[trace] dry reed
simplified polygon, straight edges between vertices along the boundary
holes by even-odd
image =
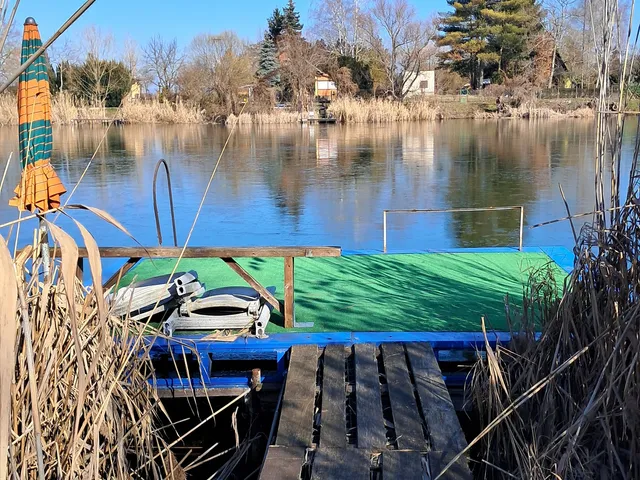
[[[242,113],[237,116],[232,114],[227,117],[225,123],[228,125],[234,125],[237,121],[237,124],[242,125],[256,124],[256,125],[279,124],[292,124],[299,123],[301,118],[300,114],[294,112],[282,110],[279,110],[267,113]]]
[[[85,288],[76,276],[78,248],[72,237],[54,224],[45,222],[58,247],[48,270],[43,268],[40,244],[29,246],[12,258],[4,239],[0,237],[0,282],[3,298],[3,310],[0,316],[2,359],[0,368],[0,477],[7,473],[13,478],[187,478],[171,450],[172,446],[184,440],[186,434],[168,444],[165,428],[158,428],[159,421],[168,418],[157,395],[150,349],[159,333],[147,325],[112,315],[101,286],[101,262],[96,242],[82,225],[76,222],[88,252],[93,288]],[[214,457],[213,448],[191,463],[203,463]],[[90,210],[119,228],[119,224],[105,212]],[[206,422],[215,419],[222,409],[205,418],[189,432],[194,431]],[[238,447],[237,456],[245,453]]]
[[[365,100],[347,97],[337,99],[331,103],[329,110],[339,121],[347,123],[381,123],[417,120],[435,120],[441,117],[441,109],[433,102],[424,98],[408,101],[404,103],[395,101],[378,99]]]
[[[640,479],[640,286],[640,171],[638,164],[640,145],[640,128],[636,130],[635,149],[629,173],[628,190],[620,189],[621,145],[625,116],[619,113],[607,118],[608,95],[609,57],[606,52],[600,67],[600,94],[596,120],[595,153],[596,169],[595,185],[596,211],[593,222],[576,233],[574,269],[566,281],[563,295],[558,299],[549,275],[543,272],[531,278],[519,317],[521,330],[508,345],[491,348],[487,342],[487,360],[477,364],[474,370],[471,392],[484,430],[471,444],[479,444],[477,478],[577,479]],[[617,4],[614,0],[605,0],[603,8],[608,25],[603,29],[604,45],[610,45]],[[605,175],[611,177],[610,200],[605,199]],[[628,78],[623,74],[621,84],[623,92]],[[542,331],[537,342],[533,330]]]

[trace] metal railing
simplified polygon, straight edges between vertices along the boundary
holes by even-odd
[[[419,213],[442,213],[465,212],[494,211],[519,210],[520,214],[519,235],[519,250],[522,251],[523,247],[524,208],[523,206],[506,206],[502,207],[491,207],[469,208],[439,209],[387,209],[383,210],[383,252],[387,253],[387,215],[390,213],[406,213],[410,214]]]

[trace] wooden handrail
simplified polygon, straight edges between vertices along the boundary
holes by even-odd
[[[261,257],[341,257],[341,248],[332,246],[301,246],[285,247],[187,247],[182,258],[196,258]],[[176,258],[180,256],[183,247],[100,247],[99,250],[101,258]],[[78,250],[80,258],[87,258],[88,254],[86,248],[80,246]],[[50,250],[53,254],[54,247]]]

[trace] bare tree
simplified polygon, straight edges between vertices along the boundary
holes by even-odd
[[[544,5],[545,9],[545,17],[546,29],[552,38],[553,43],[551,61],[551,66],[547,88],[552,88],[555,71],[558,46],[562,41],[568,29],[572,14],[572,5],[575,0],[546,0]]]
[[[364,36],[363,27],[364,19],[363,0],[325,0],[318,3],[312,11],[313,24],[312,31],[315,36],[325,42],[332,53],[344,56],[350,56],[358,59],[361,52],[364,47]]]
[[[230,112],[238,113],[238,92],[241,87],[250,83],[253,79],[252,61],[248,53],[248,46],[233,32],[225,31],[218,35],[202,34],[195,37],[190,46],[189,53],[189,60],[179,80],[191,98],[200,102],[213,95],[228,114]]]
[[[295,101],[298,111],[302,111],[308,105],[311,96],[310,94],[313,87],[316,75],[320,73],[319,66],[327,63],[327,53],[325,49],[316,44],[310,43],[299,35],[295,34],[287,34],[283,36],[281,43],[283,55],[281,61],[281,70],[283,79],[290,84],[294,94]]]
[[[153,79],[151,82],[157,86],[161,99],[176,93],[177,83],[180,70],[184,62],[184,57],[179,51],[176,38],[170,41],[166,41],[159,36],[152,38],[144,49],[144,58],[147,71]]]
[[[111,90],[111,73],[116,64],[110,61],[113,57],[114,40],[112,33],[105,33],[95,26],[88,26],[83,33],[83,46],[85,53],[85,60],[81,72],[77,79],[80,87],[85,93],[86,97],[90,99],[90,103],[95,106],[104,106],[105,101]]]
[[[139,53],[138,45],[136,41],[128,35],[124,41],[123,49],[122,54],[122,61],[125,66],[133,78],[137,78],[138,73]]]
[[[75,41],[61,38],[60,41],[53,44],[48,48],[47,53],[51,65],[55,67],[59,76],[60,83],[59,87],[59,91],[62,91],[68,87],[65,84],[65,79],[68,73],[65,69],[79,63],[82,55],[80,45]]]
[[[432,42],[435,38],[436,28],[433,21],[424,21],[416,20],[417,15],[414,7],[405,0],[375,0],[363,26],[368,44],[384,68],[389,85],[389,93],[395,98],[402,98],[404,94],[411,86],[427,63],[427,58],[435,54],[435,47]]]

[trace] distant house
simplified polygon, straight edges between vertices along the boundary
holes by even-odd
[[[139,82],[135,81],[131,84],[129,95],[131,99],[136,99],[140,98],[141,94],[141,86]]]
[[[419,95],[431,95],[435,94],[435,70],[424,70],[426,71],[414,72],[405,72],[405,87],[403,93],[405,97],[409,97]]]
[[[537,36],[530,55],[533,65],[531,82],[538,86],[547,88],[552,68],[552,60],[554,48],[554,38],[546,32]],[[568,68],[559,51],[556,48],[555,57],[555,61],[553,65],[553,72],[552,85],[567,88],[571,88],[572,84],[569,74]]]
[[[320,74],[315,77],[315,86],[314,93],[316,98],[323,98],[328,100],[332,100],[336,97],[338,92],[335,83],[328,76],[323,74]]]

